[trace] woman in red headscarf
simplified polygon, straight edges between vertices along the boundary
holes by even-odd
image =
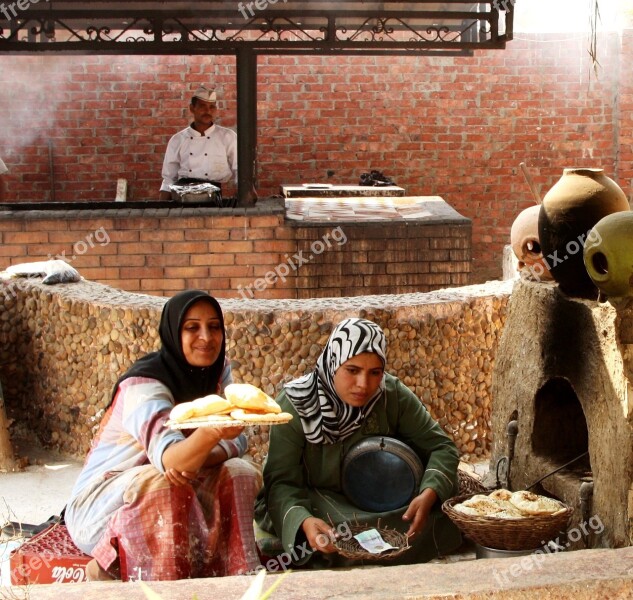
[[[194,429],[189,436],[164,426],[172,408],[177,404],[222,391],[232,380],[230,366],[225,355],[225,335],[223,317],[219,303],[204,291],[190,290],[178,294],[165,303],[159,329],[161,349],[138,360],[116,383],[111,402],[72,493],[64,516],[69,532],[78,547],[95,559],[86,567],[89,579],[137,578],[145,580],[169,580],[245,573],[259,566],[252,525],[252,506],[262,478],[253,465],[237,457],[246,450],[246,442],[240,427]]]

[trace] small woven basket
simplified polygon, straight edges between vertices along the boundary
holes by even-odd
[[[504,550],[530,550],[539,548],[566,531],[573,511],[571,507],[567,505],[559,513],[548,515],[535,515],[518,519],[503,519],[492,517],[467,515],[454,509],[455,505],[461,503],[474,494],[468,494],[451,498],[443,503],[442,509],[463,533],[467,537],[476,543],[489,548]]]
[[[391,560],[409,550],[410,546],[406,535],[394,529],[367,525],[350,525],[351,537],[346,540],[340,539],[335,541],[334,544],[339,554],[347,558],[355,560],[363,560],[380,561]],[[373,554],[364,549],[353,536],[371,528],[376,529],[380,534],[383,540],[393,546],[395,549],[385,551],[379,554]]]

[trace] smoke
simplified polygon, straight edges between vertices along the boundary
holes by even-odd
[[[24,152],[31,154],[48,153],[48,139],[56,134],[60,135],[57,125],[60,104],[68,99],[65,90],[68,77],[68,57],[58,56],[35,57],[9,56],[0,56],[0,156],[7,162],[16,163]]]
[[[515,33],[587,33],[590,26],[590,17],[595,0],[528,0],[515,2],[515,16],[514,27]],[[598,29],[602,31],[615,31],[624,27],[626,11],[632,9],[633,0],[599,0],[600,18]]]

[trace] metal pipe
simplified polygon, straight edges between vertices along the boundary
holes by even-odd
[[[238,206],[252,206],[256,203],[254,180],[255,155],[257,143],[257,56],[250,48],[242,47],[237,50],[236,58],[237,84],[237,109],[238,161]]]
[[[545,479],[558,472],[587,455],[588,455],[588,451],[586,451],[564,464],[558,467],[554,470],[548,473],[524,489],[528,490],[535,486],[539,483]]]
[[[582,523],[584,525],[590,519],[592,507],[593,491],[594,485],[593,481],[584,481],[580,486],[579,494]],[[588,533],[585,527],[581,527],[582,537],[585,547],[588,547]]]
[[[507,440],[506,451],[506,455],[499,458],[496,463],[495,468],[496,484],[498,488],[510,489],[510,473],[511,463],[513,459],[515,450],[516,438],[518,434],[518,424],[516,420],[511,420],[506,427],[506,436]]]
[[[519,429],[517,420],[511,420],[507,425],[506,429],[507,445],[507,451],[506,480],[506,489],[511,489],[511,475],[510,477],[512,463],[514,458],[516,441]]]
[[[514,458],[516,439],[519,430],[517,420],[513,420],[508,423],[506,428],[507,444],[507,454],[510,461]]]

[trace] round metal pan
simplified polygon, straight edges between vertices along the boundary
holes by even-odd
[[[386,512],[406,506],[418,492],[424,469],[421,460],[409,446],[397,439],[381,436],[375,436],[363,439],[352,446],[344,458],[342,472],[342,489],[349,500],[361,509],[370,512]]]

